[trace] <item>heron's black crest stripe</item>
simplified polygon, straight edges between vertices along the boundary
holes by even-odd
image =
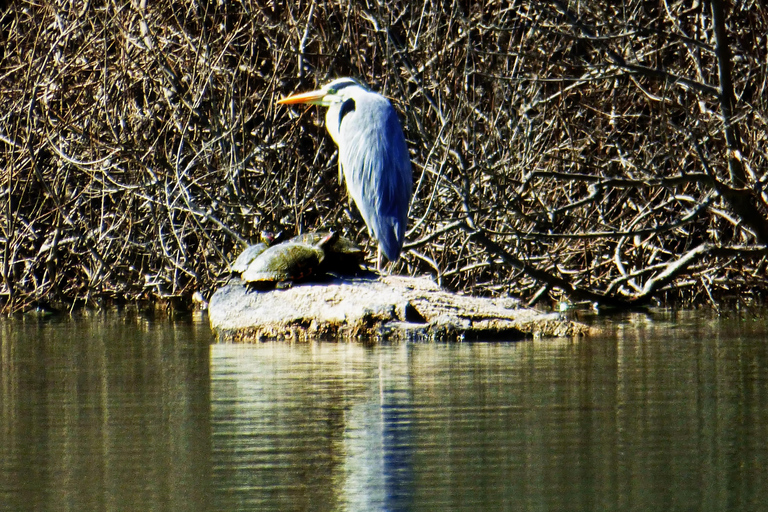
[[[348,98],[341,106],[339,116],[339,124],[340,126],[344,117],[348,114],[354,111],[356,106],[353,98]]]
[[[340,82],[334,85],[333,88],[335,92],[337,92],[347,87],[355,85],[359,85],[358,83],[353,80],[345,80],[347,81]]]

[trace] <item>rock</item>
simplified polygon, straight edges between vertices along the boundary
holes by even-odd
[[[518,340],[527,337],[573,336],[587,334],[588,328],[584,325],[565,320],[557,313],[545,314],[526,308],[510,307],[510,299],[489,299],[464,296],[444,291],[428,278],[376,275],[371,277],[331,278],[325,281],[297,284],[286,290],[257,291],[249,289],[242,281],[235,279],[215,292],[210,301],[208,314],[211,325],[219,342],[253,342],[268,339],[284,339],[297,342],[315,339],[406,340],[424,341],[443,340]]]

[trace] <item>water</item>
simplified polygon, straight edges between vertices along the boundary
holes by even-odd
[[[604,336],[579,340],[381,346],[323,343],[296,345],[279,342],[254,345],[213,345],[208,326],[201,322],[173,323],[99,316],[79,322],[9,321],[0,324],[0,510],[227,510],[766,510],[768,501],[768,341],[764,319],[718,321],[692,315],[651,319],[635,314],[627,323],[611,325]]]

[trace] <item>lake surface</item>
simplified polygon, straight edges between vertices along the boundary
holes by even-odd
[[[135,316],[98,315],[76,320],[5,320],[0,323],[0,511],[177,510],[181,511],[292,510],[549,510],[768,510],[768,332],[765,317],[718,320],[690,314],[653,316],[634,315],[608,325],[604,336],[586,339],[530,341],[511,343],[364,345],[324,343],[297,345],[279,342],[250,345],[216,345],[205,321],[155,322]]]

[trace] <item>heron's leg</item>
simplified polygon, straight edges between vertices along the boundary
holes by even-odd
[[[380,246],[378,246],[377,249],[377,270],[381,275],[383,272],[383,267],[384,267],[382,251]]]

